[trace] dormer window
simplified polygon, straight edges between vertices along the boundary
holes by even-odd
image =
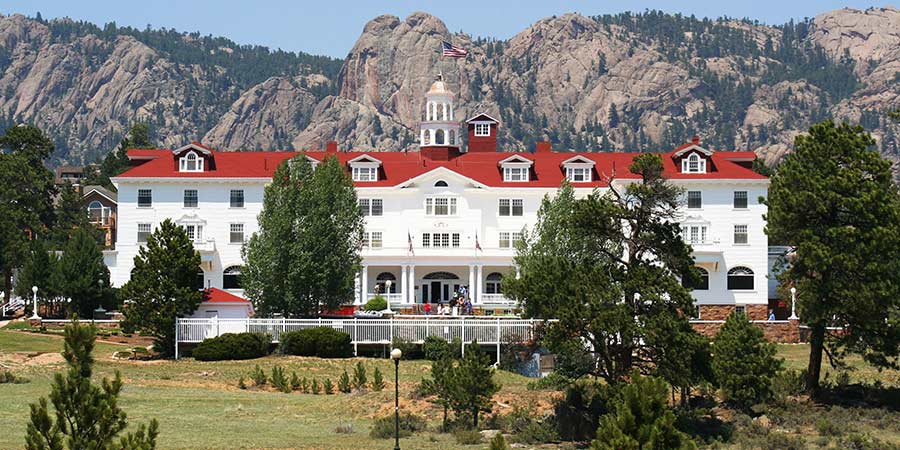
[[[378,181],[378,170],[382,162],[368,155],[362,155],[348,161],[348,163],[351,169],[352,180],[358,182],[371,182]]]
[[[191,151],[184,156],[180,158],[179,163],[179,168],[180,172],[202,172],[203,170],[204,162],[203,158],[199,157],[195,152]]]
[[[572,183],[592,182],[592,170],[595,164],[594,161],[580,155],[563,161],[562,165],[565,170],[567,180]]]
[[[528,182],[530,179],[530,168],[534,162],[520,155],[513,155],[499,162],[499,164],[502,169],[503,181],[506,182]]]
[[[706,173],[706,159],[701,157],[696,153],[691,153],[690,155],[682,159],[682,173]]]
[[[474,123],[474,136],[485,137],[490,136],[490,123]]]

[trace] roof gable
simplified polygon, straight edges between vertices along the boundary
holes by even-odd
[[[444,166],[440,166],[411,178],[397,185],[397,187],[405,188],[417,183],[431,179],[442,179],[440,178],[454,179],[465,183],[469,183],[479,188],[487,188],[488,186],[474,179],[464,175],[456,171]]]
[[[706,156],[712,156],[713,151],[707,149],[702,147],[697,144],[692,143],[684,145],[676,149],[673,153],[673,158],[678,158],[686,154],[691,152],[696,151],[705,155]]]
[[[582,155],[578,155],[562,161],[561,165],[565,166],[569,164],[584,164],[595,165],[594,161]]]
[[[369,163],[382,164],[382,161],[371,156],[367,154],[363,154],[347,161],[348,164],[361,163]]]
[[[499,120],[496,119],[485,113],[479,113],[471,118],[465,121],[466,123],[477,122],[488,122],[499,123]]]
[[[510,164],[526,164],[531,165],[535,162],[523,156],[518,154],[514,154],[511,156],[503,159],[498,162],[499,165]]]
[[[199,152],[205,155],[209,156],[213,153],[209,148],[204,146],[197,142],[193,142],[177,149],[173,150],[173,154],[179,155],[187,151],[192,150]]]

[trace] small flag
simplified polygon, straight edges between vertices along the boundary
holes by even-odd
[[[446,41],[442,41],[442,56],[449,57],[458,58],[462,58],[466,57],[468,53],[467,50],[461,47],[455,46],[450,43]]]
[[[414,255],[413,243],[411,235],[409,231],[408,232],[408,253]]]
[[[476,250],[483,251],[479,241],[477,232],[476,231],[475,240],[475,246]]]

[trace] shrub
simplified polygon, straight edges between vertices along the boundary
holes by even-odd
[[[339,378],[338,383],[338,390],[343,393],[351,393],[351,388],[350,379],[346,369],[345,369]]]
[[[388,309],[388,303],[386,299],[381,295],[377,295],[369,300],[363,307],[364,310],[369,311],[382,311]]]
[[[239,389],[243,390],[247,389],[246,382],[245,384],[245,379],[242,375],[239,379],[238,384],[239,385],[237,385]]]
[[[551,390],[556,391],[566,389],[569,385],[573,383],[573,380],[555,371],[550,373],[546,376],[530,382],[526,386],[528,390]]]
[[[778,376],[773,379],[772,388],[773,395],[776,400],[783,401],[788,397],[802,395],[805,391],[805,371],[789,370],[781,371]]]
[[[563,439],[569,441],[586,441],[594,438],[598,427],[600,417],[610,412],[609,401],[611,390],[608,386],[594,383],[581,382],[570,385],[566,389],[565,396],[557,401],[554,408],[559,436]]]
[[[282,392],[287,393],[291,393],[291,388],[290,384],[284,374],[284,370],[280,366],[276,365],[272,368],[271,379],[271,384],[277,389]]]
[[[265,356],[269,353],[271,339],[268,335],[259,333],[228,333],[217,337],[205,339],[192,352],[194,358],[201,361],[242,360],[258,358]]]
[[[13,384],[23,384],[28,382],[28,380],[24,378],[16,376],[12,372],[8,371],[0,371],[0,384],[8,383]]]
[[[251,373],[251,377],[253,381],[255,386],[262,386],[266,384],[268,380],[266,373],[257,365],[256,365],[253,372]]]
[[[480,444],[482,440],[482,436],[478,430],[461,429],[454,432],[454,437],[457,443],[461,445],[471,445]]]
[[[309,388],[310,386],[309,382],[306,377],[303,377],[300,382],[300,392],[305,393],[309,392]]]
[[[362,363],[363,362],[358,362],[354,369],[353,378],[353,382],[352,384],[355,389],[361,389],[366,386],[367,380],[366,370]]]
[[[418,360],[424,358],[424,351],[416,344],[406,339],[399,337],[395,337],[392,342],[392,348],[400,349],[404,360]]]
[[[593,372],[596,362],[593,356],[585,349],[584,345],[577,341],[566,341],[566,342],[555,345],[553,349],[555,354],[555,366],[554,371],[563,376],[570,379],[577,379]]]
[[[423,345],[424,357],[429,360],[436,361],[446,357],[451,358],[457,358],[460,356],[461,340],[455,337],[451,344],[441,337],[432,335],[426,338]]]
[[[330,378],[326,378],[324,382],[323,383],[323,388],[324,394],[329,395],[333,394],[334,390],[334,386],[332,380],[331,382]]]
[[[560,439],[556,427],[552,420],[545,420],[541,421],[533,420],[514,436],[517,442],[529,444],[538,444],[556,442]]]
[[[783,361],[775,357],[777,350],[775,345],[766,341],[761,330],[752,324],[745,314],[731,314],[713,342],[713,371],[717,383],[723,390],[727,399],[746,410],[755,404],[769,400],[772,395],[772,384],[782,366]]]
[[[353,352],[350,335],[329,327],[317,327],[281,334],[281,341],[280,350],[282,354],[301,356],[313,356],[323,358],[344,358],[352,356]]]
[[[299,390],[301,385],[300,380],[296,373],[297,372],[292,372],[292,374],[290,380],[290,384],[291,390],[295,391]]]
[[[311,383],[310,388],[311,393],[317,396],[320,392],[320,385],[317,379],[314,378]]]
[[[816,423],[816,429],[820,435],[825,436],[839,436],[843,434],[841,428],[826,418],[820,418]]]
[[[426,427],[426,423],[425,419],[407,412],[402,412],[399,417],[400,433],[400,437],[407,437],[416,432],[423,431]],[[395,427],[394,415],[390,414],[379,418],[374,421],[370,434],[371,438],[376,438],[385,439],[394,437]]]
[[[497,433],[490,441],[488,450],[511,450],[505,439],[502,433]]]
[[[373,379],[371,383],[371,387],[373,391],[381,391],[385,388],[385,384],[380,368],[376,367],[373,374]]]

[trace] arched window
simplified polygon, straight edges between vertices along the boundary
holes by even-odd
[[[727,288],[730,290],[754,290],[754,274],[752,270],[746,267],[738,266],[729,270],[727,276]]]
[[[430,145],[431,140],[430,136],[431,130],[423,130],[423,141],[424,145]]]
[[[103,223],[103,206],[100,202],[95,200],[90,203],[88,207],[89,214],[91,222],[96,223]]]
[[[684,279],[682,281],[682,286],[689,289],[696,290],[709,290],[709,274],[707,270],[701,267],[696,267],[696,268],[700,275],[700,279],[696,285],[692,286]]]
[[[377,292],[382,293],[386,292],[387,281],[391,280],[390,293],[397,293],[397,288],[396,276],[389,272],[383,272],[378,274],[376,278],[376,284],[378,288]]]
[[[424,280],[456,280],[460,278],[456,275],[448,272],[433,272],[428,274],[423,277]]]
[[[449,133],[449,144],[452,145],[456,145],[456,134],[455,130],[450,130]]]
[[[194,287],[199,290],[201,290],[205,288],[205,274],[202,268],[198,268],[198,270],[195,281]]]
[[[682,160],[682,172],[687,173],[706,173],[706,160],[702,158],[696,153],[692,153],[687,157]]]
[[[188,153],[180,159],[180,171],[185,172],[198,172],[203,171],[203,159],[198,157],[193,151]]]
[[[448,119],[448,110],[447,105],[446,103],[442,103],[442,115],[443,119],[441,120],[447,121]]]
[[[241,266],[230,266],[224,270],[223,275],[223,289],[242,289],[241,280]]]
[[[438,130],[436,131],[435,144],[438,145],[445,145],[445,134],[443,130]]]
[[[485,281],[485,286],[484,293],[489,294],[498,294],[502,293],[501,286],[502,278],[502,274],[495,272],[488,274]]]
[[[448,183],[447,182],[443,180],[438,180],[434,185],[434,187],[448,187]]]

